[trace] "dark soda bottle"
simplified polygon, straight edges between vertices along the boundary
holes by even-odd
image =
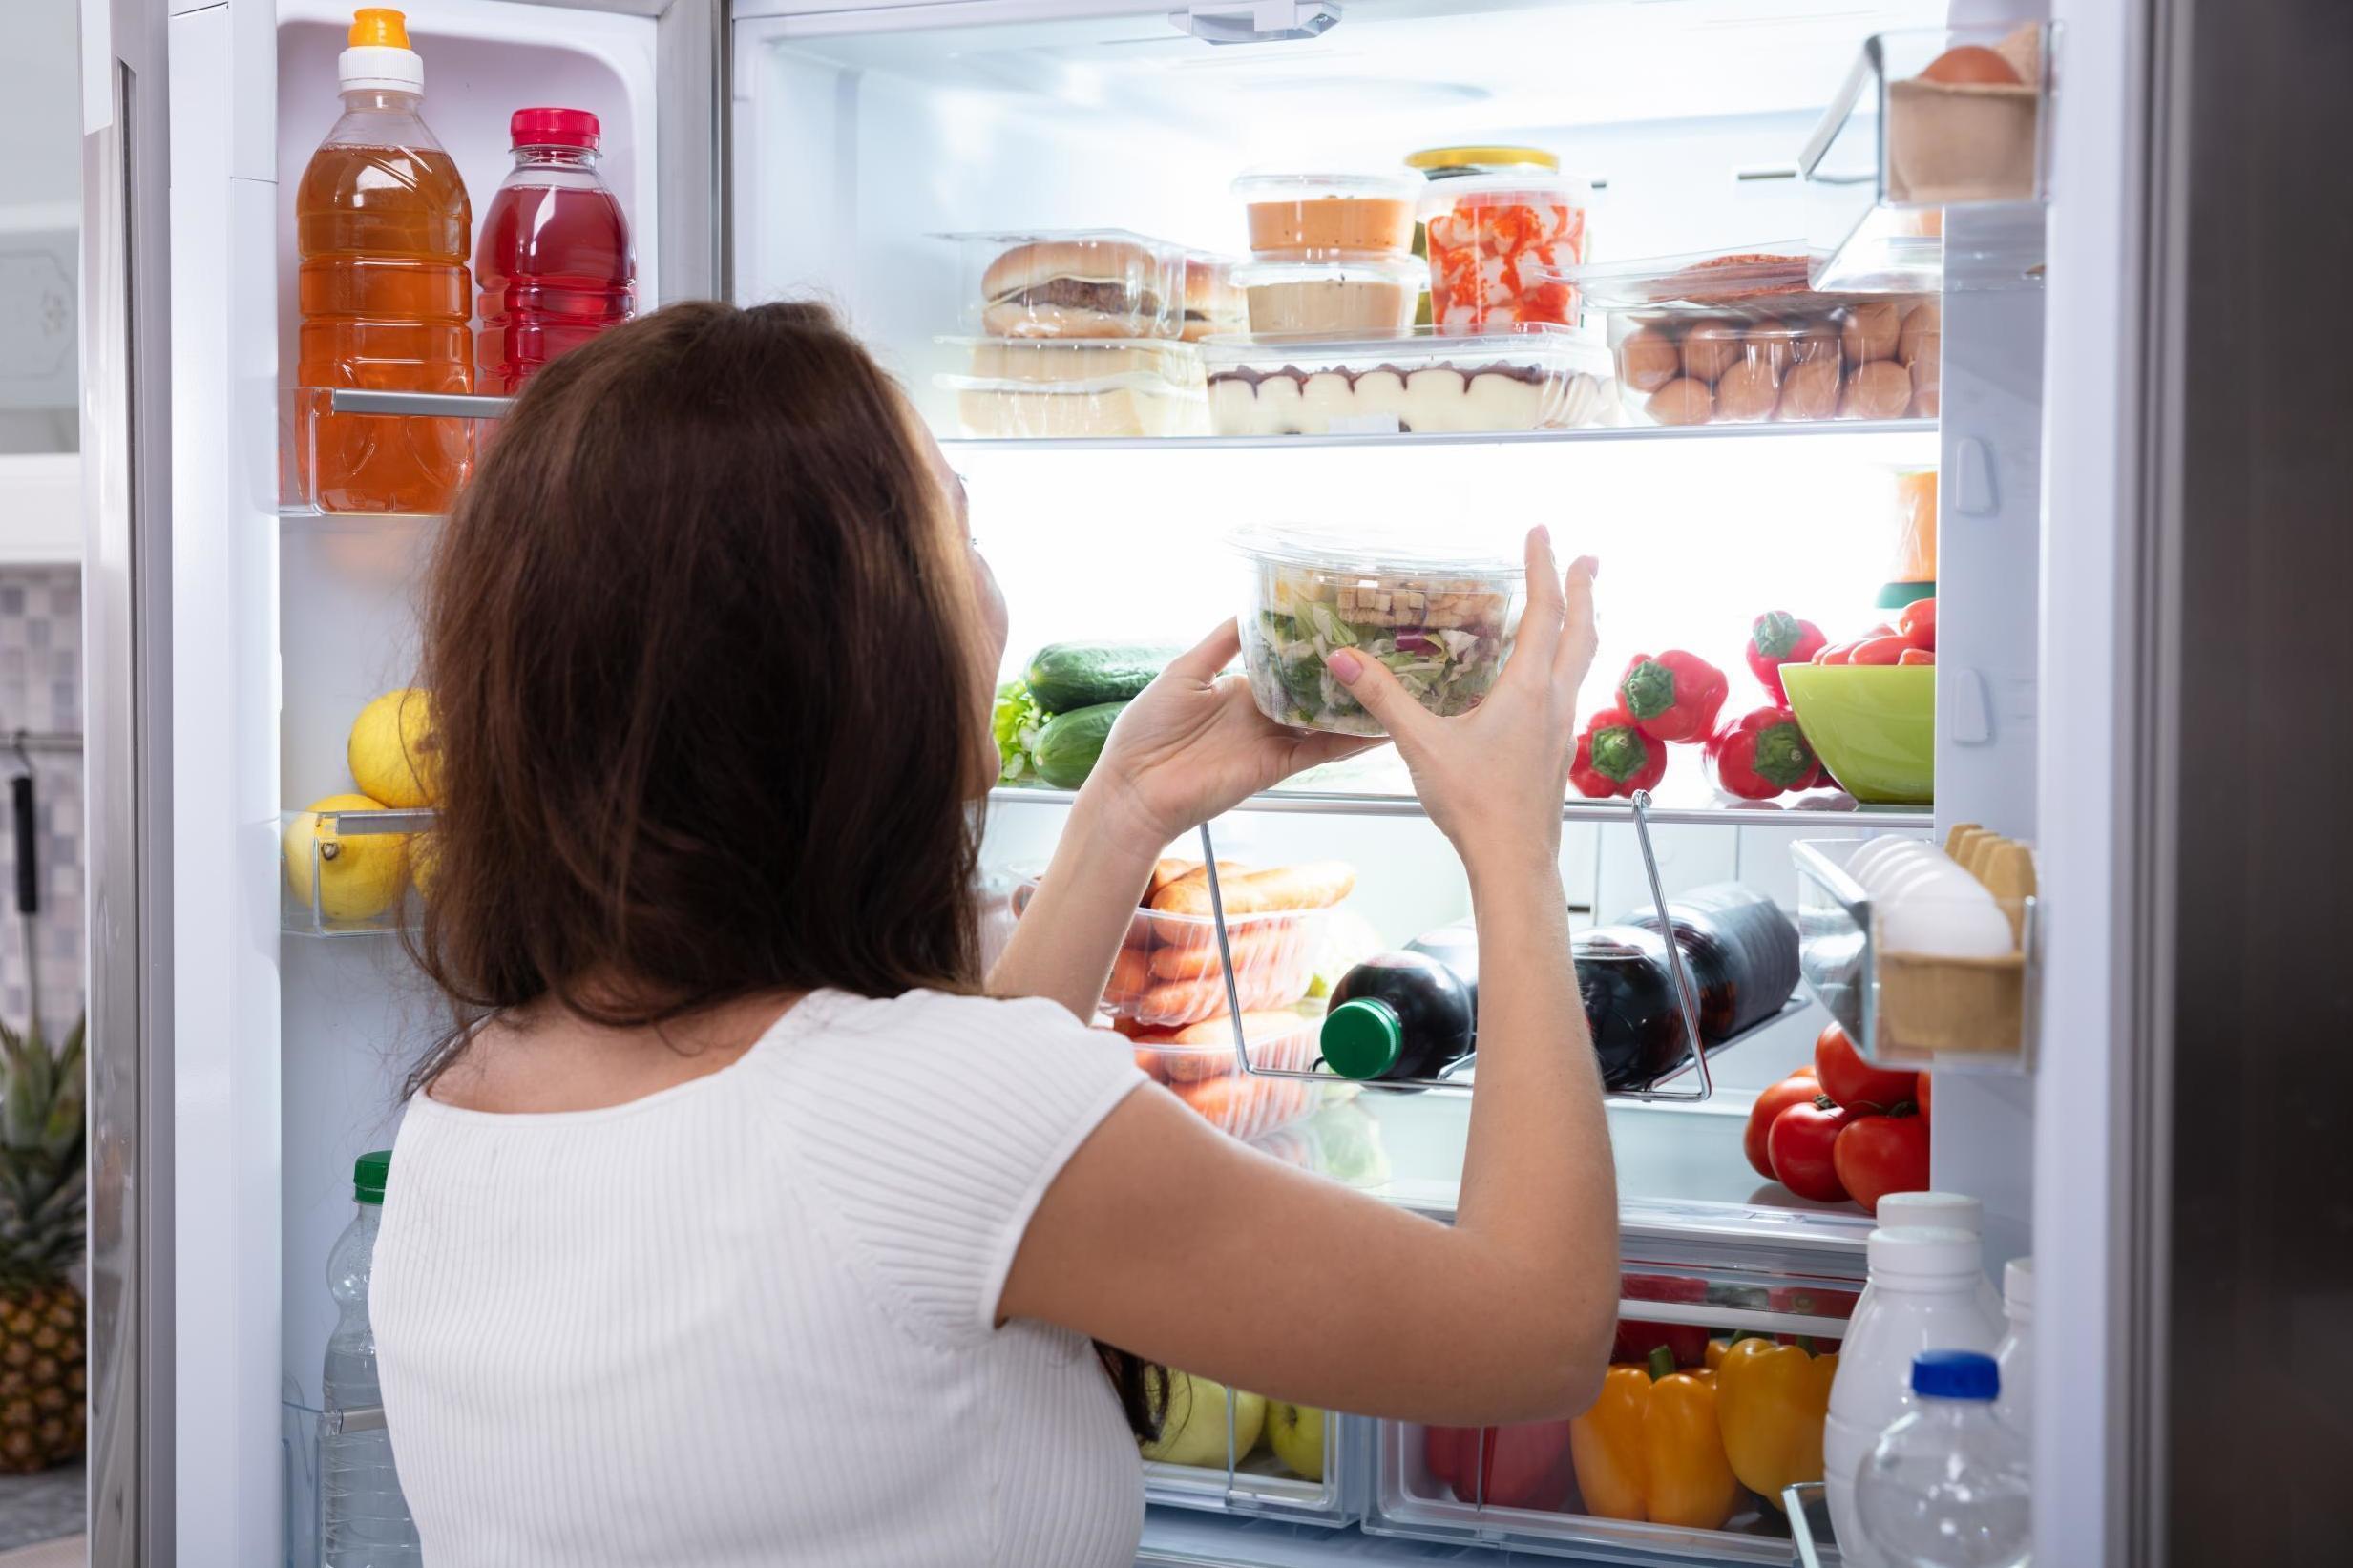
[[[1729,882],[1705,886],[1670,901],[1667,910],[1696,993],[1702,1038],[1712,1045],[1770,1019],[1781,1010],[1800,980],[1796,927],[1772,899],[1741,884]],[[1655,909],[1627,922],[1654,932],[1661,927]]]
[[[1332,993],[1330,1008],[1321,1027],[1320,1045],[1325,1064],[1340,1076],[1360,1079],[1430,1077],[1472,1050],[1476,1012],[1468,991],[1443,964],[1416,952],[1378,953],[1348,971]]]
[[[479,391],[511,396],[543,366],[635,313],[634,258],[627,221],[619,203],[596,174],[600,130],[597,115],[584,110],[543,107],[518,110],[510,118],[515,165],[488,205],[476,256],[480,322],[476,341]]]
[[[1425,932],[1407,943],[1405,951],[1435,959],[1448,969],[1462,985],[1472,1005],[1475,1018],[1477,1010],[1479,963],[1476,929],[1472,921],[1464,920]]]
[[[1572,949],[1580,993],[1606,1088],[1622,1090],[1647,1087],[1686,1060],[1690,1048],[1676,1001],[1665,940],[1656,932],[1635,925],[1594,928],[1574,935]]]

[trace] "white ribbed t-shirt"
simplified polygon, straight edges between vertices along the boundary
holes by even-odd
[[[1033,1321],[992,1326],[1005,1274],[1037,1202],[1076,1147],[1142,1078],[1124,1041],[1084,1029],[1055,1004],[913,993],[884,1001],[822,991],[806,998],[727,1068],[629,1103],[587,1112],[503,1116],[412,1099],[394,1147],[369,1298],[396,1468],[431,1568],[708,1568],[781,1564],[1127,1568],[1142,1530],[1138,1452],[1086,1339]]]

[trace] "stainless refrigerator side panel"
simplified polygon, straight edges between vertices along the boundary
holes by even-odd
[[[2353,939],[2353,815],[2332,786],[2353,763],[2344,720],[2353,684],[2353,627],[2342,586],[2353,577],[2353,388],[2338,357],[2315,345],[2313,307],[2343,285],[2342,149],[2353,143],[2353,12],[2339,0],[2174,1],[2158,6],[2174,67],[2165,193],[2177,211],[2163,234],[2176,284],[2174,310],[2158,325],[2171,420],[2153,512],[2165,537],[2164,643],[2177,661],[2163,688],[2176,810],[2161,848],[2174,868],[2164,912],[2173,963],[2157,979],[2172,1038],[2151,1111],[2170,1158],[2153,1168],[2165,1248],[2145,1281],[2157,1314],[2156,1468],[2139,1500],[2157,1549],[2133,1559],[2154,1565],[2343,1561],[2342,1460],[2353,1452],[2353,1361],[2346,1335],[2353,1294],[2353,985],[2346,955]]]
[[[731,35],[725,13],[726,0],[673,0],[658,15],[656,30],[656,100],[662,199],[658,236],[662,304],[687,299],[730,299],[733,293],[731,257],[725,234],[730,200],[728,141],[729,108],[727,53]]]
[[[82,417],[90,942],[90,1522],[93,1563],[170,1564],[172,1456],[172,1103],[169,805],[157,786],[168,775],[171,746],[167,134],[162,7],[133,0],[84,0]]]

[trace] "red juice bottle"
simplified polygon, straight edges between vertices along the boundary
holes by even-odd
[[[479,392],[513,395],[539,367],[634,314],[634,254],[621,207],[595,172],[600,126],[595,114],[576,109],[541,107],[517,110],[510,119],[515,166],[488,205],[476,256],[480,321],[476,340]]]

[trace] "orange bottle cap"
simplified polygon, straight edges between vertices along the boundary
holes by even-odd
[[[382,8],[364,8],[356,11],[347,38],[349,47],[378,47],[407,49],[411,47],[406,31],[405,16],[400,10]]]

